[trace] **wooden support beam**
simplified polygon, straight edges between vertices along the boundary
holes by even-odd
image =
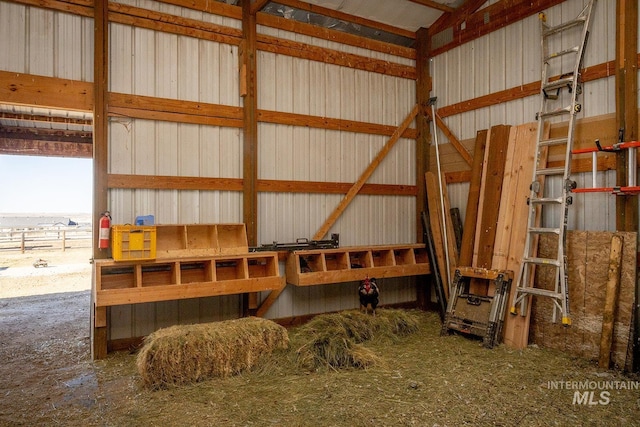
[[[14,138],[2,136],[0,131],[0,154],[23,155],[56,157],[75,158],[93,158],[93,148],[91,142],[85,143],[59,141],[43,139],[29,139],[13,137]]]
[[[108,188],[135,189],[155,189],[217,191],[243,191],[243,178],[223,178],[201,177],[149,175],[117,174],[109,174],[107,182]],[[350,183],[310,181],[276,180],[258,180],[256,188],[258,192],[299,193],[314,194],[347,194],[354,184]],[[417,193],[416,186],[402,185],[370,184],[364,184],[358,194],[362,194],[383,196],[387,195],[416,197]]]
[[[397,129],[389,140],[362,174],[343,199],[314,236],[311,240],[318,240],[322,239],[351,202],[355,197],[362,187],[395,144],[400,138],[404,131],[406,130],[417,114],[420,107],[416,104],[408,115]]]
[[[471,99],[439,108],[437,113],[443,118],[495,105],[540,94],[541,81],[535,81]],[[614,75],[615,65],[615,61],[610,61],[605,63],[595,65],[585,68],[581,75],[583,82],[589,82]],[[553,76],[550,81],[556,80],[560,76]],[[640,64],[640,55],[638,55],[637,60]]]
[[[251,4],[250,8],[251,14],[255,14],[261,10],[270,0],[252,0],[250,2]]]
[[[623,142],[638,140],[638,61],[638,0],[617,0],[616,11],[617,21],[616,34],[616,114],[617,128],[623,131]],[[616,230],[621,231],[637,231],[639,223],[638,212],[638,195],[621,195],[616,198]],[[629,154],[635,151],[623,150],[617,156],[616,186],[628,186],[629,163],[628,165]],[[637,170],[632,173],[637,175]]]
[[[9,0],[10,2],[49,10],[59,11],[80,16],[93,18],[94,14],[94,2],[74,1],[41,0]]]
[[[259,122],[323,129],[327,130],[331,130],[389,136],[393,135],[396,130],[394,126],[358,121],[317,116],[260,109],[257,113]],[[402,138],[416,139],[416,129],[407,128],[402,134]]]
[[[448,127],[436,111],[435,115],[435,119],[437,126],[445,135],[451,144],[462,157],[466,163],[471,167],[473,163],[473,158],[466,149],[460,142],[459,140]],[[431,111],[427,111],[432,120],[434,119],[431,116]]]
[[[0,71],[0,103],[23,105],[83,111],[92,111],[94,98],[92,83],[73,80],[63,79],[27,74],[23,74],[5,71]]]
[[[93,101],[94,130],[93,135],[93,223],[98,224],[102,212],[108,210],[108,189],[107,185],[108,163],[108,131],[107,100],[109,67],[109,43],[108,0],[95,0],[94,33],[94,78]],[[107,316],[106,310],[99,308],[95,305],[96,301],[92,297],[91,315],[92,313],[91,340],[92,358],[105,358],[107,351],[106,345],[108,333],[106,326],[98,326],[97,321]],[[99,228],[93,226],[93,259],[104,259],[110,255],[104,250],[96,250],[97,245]],[[92,284],[92,294],[95,295],[95,277]]]
[[[98,224],[102,212],[108,211],[108,188],[107,184],[108,166],[108,114],[107,105],[109,81],[109,25],[108,14],[109,0],[96,0],[95,4],[94,33],[94,66],[93,111],[94,122],[93,139],[93,154],[94,160],[93,175],[93,223]],[[94,249],[93,254],[94,259],[108,258],[107,251]],[[98,239],[98,228],[94,226],[94,244]],[[97,243],[91,247],[96,248]]]
[[[109,7],[110,14],[109,18],[111,22],[172,34],[181,35],[233,45],[239,45],[242,39],[242,34],[240,30],[226,26],[219,25],[203,21],[137,7],[114,2],[110,2]]]
[[[243,193],[243,221],[246,225],[248,245],[253,246],[257,245],[257,220],[258,216],[257,187],[258,142],[257,109],[257,69],[256,46],[256,17],[251,12],[251,4],[248,0],[242,4],[242,28],[243,38],[241,46],[240,59],[241,96],[243,96]]]
[[[262,317],[268,312],[269,308],[273,305],[280,295],[283,292],[287,285],[286,280],[282,280],[282,285],[278,289],[272,290],[269,294],[256,310],[256,316]]]
[[[415,79],[415,67],[388,61],[376,59],[362,55],[343,52],[335,49],[329,49],[308,44],[265,35],[258,35],[257,40],[257,49],[263,51],[321,62],[387,75],[409,79]]]
[[[478,10],[487,0],[466,0],[463,4],[450,13],[445,13],[438,18],[429,28],[430,37],[435,34],[446,28],[460,25],[464,21],[472,14]]]
[[[416,116],[416,180],[417,192],[415,220],[416,226],[416,242],[422,242],[424,234],[422,216],[427,200],[426,190],[424,177],[429,168],[430,162],[430,151],[431,132],[428,118],[429,106],[429,95],[432,88],[432,82],[429,69],[429,54],[428,49],[429,45],[428,34],[426,28],[420,28],[416,34],[416,102],[419,106],[419,110]]]

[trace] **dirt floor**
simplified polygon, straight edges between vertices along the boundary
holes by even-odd
[[[233,377],[157,391],[145,390],[136,369],[136,354],[111,353],[107,360],[90,361],[89,325],[90,249],[76,249],[66,251],[0,252],[0,425],[137,426],[508,426],[516,425],[533,426],[640,426],[640,379],[617,372],[599,370],[593,362],[533,346],[523,351],[512,351],[501,346],[491,350],[485,349],[476,341],[459,336],[440,337],[440,319],[433,313],[421,313],[419,333],[395,342],[373,340],[367,346],[381,357],[382,363],[365,370],[324,370],[309,372],[291,366],[286,353],[277,354],[257,370]],[[39,258],[47,260],[48,267],[36,268],[31,264]]]

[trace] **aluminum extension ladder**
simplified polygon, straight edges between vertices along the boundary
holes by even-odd
[[[582,60],[588,39],[591,14],[596,0],[590,0],[576,18],[557,26],[549,26],[543,13],[539,15],[541,27],[542,51],[541,107],[537,115],[538,126],[535,163],[528,201],[529,207],[525,246],[510,313],[527,316],[527,303],[530,295],[552,298],[553,304],[553,322],[557,322],[557,313],[561,313],[562,325],[571,325],[569,302],[567,262],[565,251],[568,207],[572,202],[571,192],[576,183],[570,179],[571,158],[576,114],[580,112],[582,107],[578,100],[582,92],[581,77]],[[537,244],[541,234],[557,235],[557,258],[537,258]],[[546,152],[550,146],[565,146],[565,166],[550,168],[546,166]],[[546,140],[545,132],[552,120],[568,115],[567,135]],[[543,268],[553,270],[555,286],[554,290],[534,288],[535,273]],[[549,176],[563,176],[561,188],[549,184]],[[575,40],[579,38],[578,42],[567,48],[555,49],[568,39]],[[544,217],[545,226],[540,226]]]

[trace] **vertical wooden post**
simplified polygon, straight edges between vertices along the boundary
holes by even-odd
[[[415,153],[416,171],[416,185],[417,189],[415,218],[416,230],[416,242],[424,242],[424,228],[422,220],[422,214],[427,203],[425,174],[428,170],[430,162],[430,143],[431,137],[428,116],[428,102],[432,85],[429,68],[429,53],[430,37],[426,28],[420,28],[416,33],[416,103],[419,107],[416,119],[417,132]],[[426,285],[428,282],[426,278],[418,277],[419,282],[416,288],[418,306],[426,309],[430,302],[431,295],[430,287]]]
[[[617,20],[616,35],[616,121],[618,129],[622,129],[624,133],[623,141],[633,141],[638,139],[638,110],[637,95],[638,91],[637,70],[638,34],[638,0],[616,0],[616,14]],[[638,195],[616,196],[616,230],[621,231],[638,231]],[[633,358],[633,371],[640,369],[640,322],[639,318],[640,310],[636,307],[640,306],[640,287],[636,290],[635,309],[635,318]],[[628,185],[628,168],[629,150],[624,150],[617,155],[616,174],[616,186]],[[636,151],[631,151],[634,155]]]
[[[255,5],[253,11],[251,1],[245,0],[242,4],[242,23],[243,39],[239,48],[240,70],[240,96],[244,98],[243,109],[243,221],[246,225],[247,239],[249,246],[257,246],[257,184],[258,142],[257,119],[257,71],[256,48],[256,14]],[[255,314],[257,306],[257,294],[243,294],[243,315]]]
[[[107,186],[108,144],[108,123],[107,110],[109,49],[108,44],[109,35],[108,30],[108,0],[95,0],[94,7],[94,103],[93,114],[94,118],[93,131],[93,166],[94,170],[93,213],[93,255],[94,259],[108,258],[107,251],[97,250],[98,234],[99,230],[97,226],[101,213],[107,210],[108,199]],[[100,359],[106,357],[108,333],[106,324],[97,323],[95,319],[107,319],[106,307],[95,307],[95,292],[91,292],[91,343],[93,359]]]
[[[430,127],[428,117],[428,103],[432,86],[429,68],[429,42],[428,29],[424,28],[420,28],[416,33],[416,102],[419,107],[418,113],[416,117],[417,135],[416,142],[416,175],[417,197],[416,202],[416,236],[418,243],[423,241],[423,231],[421,216],[426,204],[426,187],[424,178],[430,163],[430,142],[431,138]]]
[[[638,0],[617,0],[617,7],[616,14],[618,21],[616,28],[616,120],[618,128],[624,131],[624,141],[634,141],[638,139],[638,106],[637,95],[638,91],[637,64],[638,38]],[[638,231],[638,195],[625,195],[616,197],[616,227],[618,231]],[[617,169],[616,186],[628,186],[628,150],[622,150],[617,157]]]
[[[251,1],[242,1],[242,20],[243,40],[240,46],[240,95],[244,97],[243,112],[243,220],[246,225],[248,245],[253,246],[257,245],[257,147],[258,143],[257,130],[257,83],[256,36],[256,18],[255,13],[251,13]]]
[[[614,328],[616,307],[620,284],[620,275],[622,263],[622,251],[623,239],[619,234],[612,237],[609,262],[608,277],[606,288],[601,337],[599,359],[599,367],[605,369],[609,369]]]

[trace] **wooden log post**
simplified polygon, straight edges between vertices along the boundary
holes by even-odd
[[[611,242],[608,275],[608,279],[606,287],[605,302],[603,314],[602,331],[600,343],[599,363],[599,367],[605,369],[609,369],[611,358],[611,349],[613,338],[617,301],[620,285],[620,275],[622,263],[622,251],[623,241],[622,237],[618,235],[613,235]]]

